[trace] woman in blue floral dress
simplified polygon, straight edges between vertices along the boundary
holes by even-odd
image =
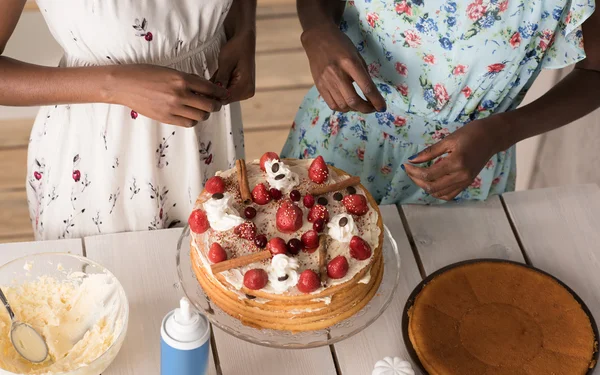
[[[315,84],[302,103],[283,151],[282,156],[306,158],[322,155],[327,162],[358,176],[380,203],[436,203],[454,199],[484,200],[489,196],[514,189],[515,179],[515,142],[565,125],[600,107],[600,12],[595,12],[595,0],[464,0],[442,1],[407,0],[370,0],[338,1],[298,0],[298,10],[303,29],[302,42],[308,56]],[[542,68],[560,68],[576,63],[576,69],[545,95],[530,105],[516,109]]]

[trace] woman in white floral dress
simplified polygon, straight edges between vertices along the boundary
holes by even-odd
[[[166,228],[184,224],[203,183],[218,170],[232,166],[236,158],[243,157],[243,134],[238,101],[248,98],[254,94],[255,1],[225,0],[124,1],[120,0],[38,0],[38,5],[53,35],[66,52],[58,68],[48,68],[31,65],[0,56],[0,105],[43,105],[31,133],[28,158],[27,192],[33,228],[37,239],[80,237],[103,233]],[[0,5],[0,53],[12,33],[25,4],[25,0],[1,0]]]

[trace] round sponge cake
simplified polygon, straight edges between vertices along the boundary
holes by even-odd
[[[480,261],[457,266],[439,274],[426,284],[416,297],[409,311],[409,324],[408,331],[411,343],[421,363],[430,375],[462,375],[466,374],[497,375],[503,374],[520,375],[584,375],[595,365],[593,359],[597,346],[596,338],[588,315],[570,292],[552,277],[525,266],[509,262]]]

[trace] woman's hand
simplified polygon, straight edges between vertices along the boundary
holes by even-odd
[[[464,126],[437,143],[424,150],[410,159],[410,163],[403,164],[403,167],[410,178],[425,191],[438,199],[451,200],[470,185],[493,155],[504,149],[506,129],[510,128],[502,121],[500,116],[496,115],[485,119],[472,122]],[[447,155],[429,167],[418,167],[411,164],[421,164],[432,160],[443,155]]]
[[[310,63],[311,72],[317,89],[328,105],[332,110],[342,112],[355,111],[366,113],[386,110],[386,104],[384,99],[377,89],[369,74],[366,64],[349,38],[333,23],[314,27],[302,33],[302,42]],[[357,83],[368,101],[363,100],[357,93],[352,82]]]
[[[235,35],[222,47],[219,56],[219,61],[218,70],[211,80],[221,87],[225,87],[229,92],[229,97],[226,98],[224,104],[248,99],[254,96],[255,90],[255,36],[253,32],[246,32],[246,33]]]
[[[197,75],[189,74],[163,67],[148,65],[121,65],[114,67],[114,71],[110,75],[110,97],[109,102],[124,105],[145,116],[164,123],[186,127],[192,127],[198,122],[207,120],[212,112],[221,110],[222,102],[227,96],[227,90]]]

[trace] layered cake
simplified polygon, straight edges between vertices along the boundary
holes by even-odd
[[[355,314],[371,300],[380,285],[384,270],[382,253],[383,233],[382,220],[378,207],[370,194],[360,183],[360,179],[326,164],[322,157],[308,160],[280,159],[276,153],[267,153],[259,160],[248,162],[237,160],[235,168],[218,173],[205,184],[205,189],[198,198],[190,218],[192,264],[197,278],[210,300],[227,313],[252,327],[296,332],[325,329]]]
[[[432,279],[417,296],[409,312],[409,334],[410,340],[423,366],[430,375],[500,374],[523,375],[584,375],[595,365],[593,360],[597,343],[591,323],[586,313],[571,293],[553,278],[535,270],[514,263],[482,261],[452,268]]]

